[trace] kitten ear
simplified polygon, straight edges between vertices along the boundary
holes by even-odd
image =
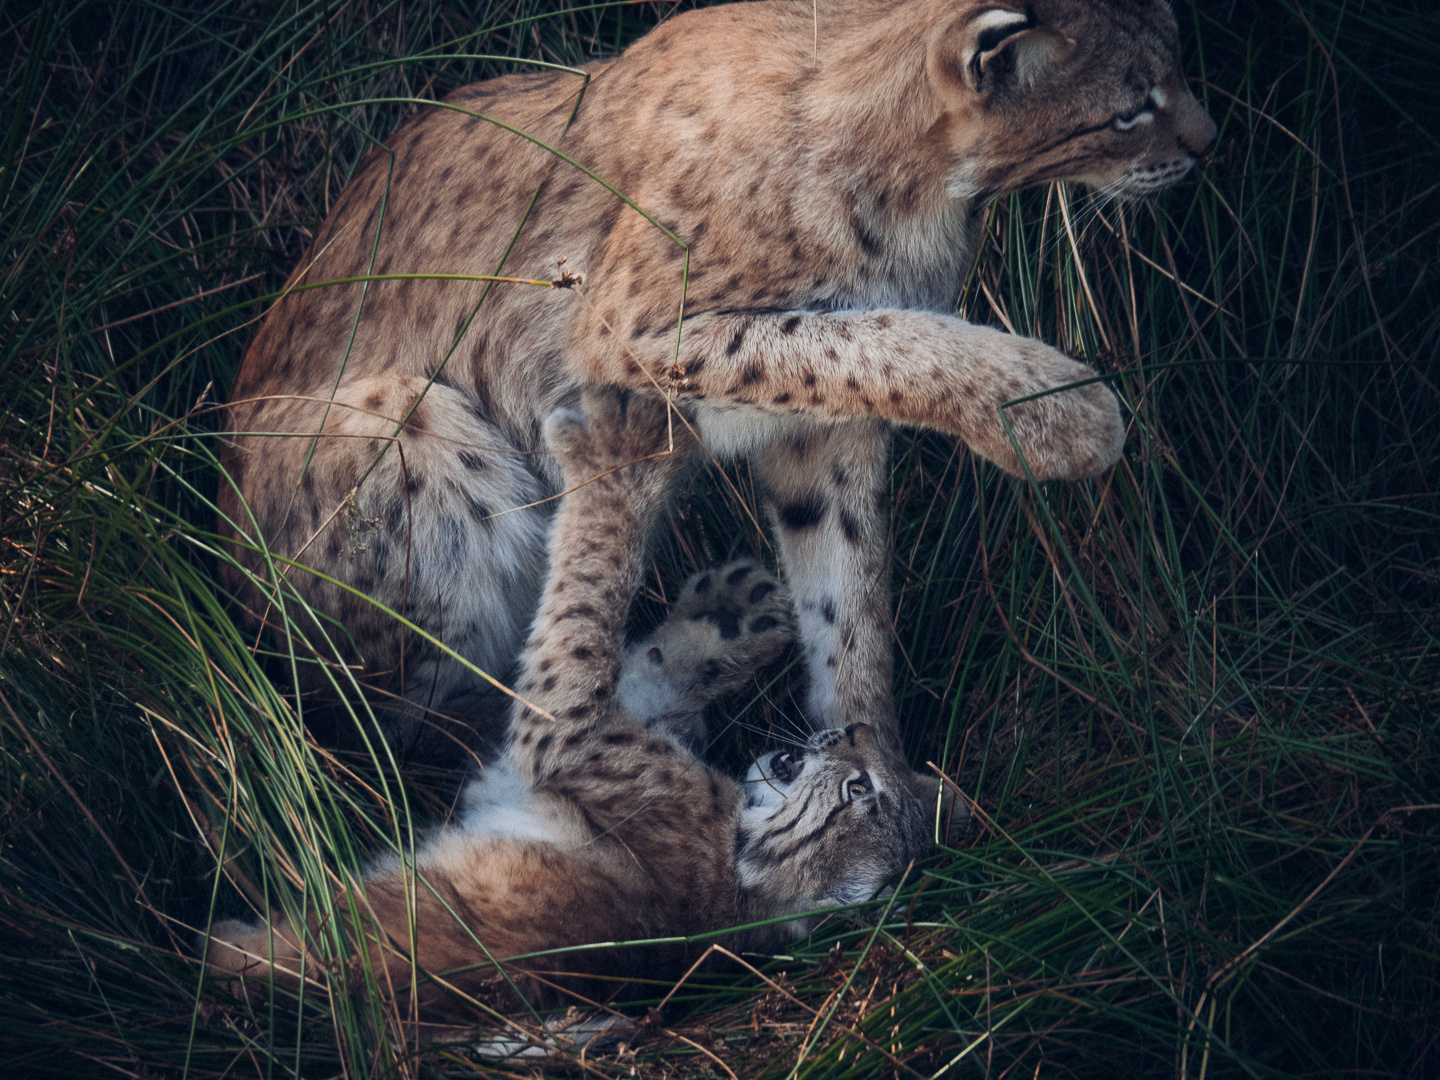
[[[943,782],[932,776],[916,773],[915,778],[922,804],[935,822],[938,841],[952,847],[960,840],[968,828],[970,819],[970,812],[965,798],[953,784]]]
[[[933,79],[966,85],[976,93],[987,93],[1003,83],[1013,81],[1025,90],[1031,88],[1055,65],[1067,59],[1075,48],[1075,41],[1053,28],[1033,26],[1027,14],[1002,7],[993,7],[960,16],[947,25],[931,43],[927,60]]]

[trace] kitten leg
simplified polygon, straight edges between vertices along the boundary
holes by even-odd
[[[655,396],[599,388],[584,393],[585,414],[559,409],[546,420],[546,442],[563,468],[567,494],[561,501],[550,540],[550,574],[522,661],[523,674],[516,688],[524,703],[513,710],[509,752],[522,778],[535,786],[558,770],[568,749],[582,741],[613,707],[619,675],[621,640],[628,610],[643,571],[646,536],[668,496],[670,482],[695,444],[685,425],[670,422],[665,402]]]
[[[806,714],[815,727],[843,727],[860,721],[871,725],[882,739],[898,747],[899,735],[893,700],[886,478],[889,429],[877,422],[859,421],[812,428],[803,434],[768,446],[758,458],[783,566],[797,614],[798,635],[810,675]]]

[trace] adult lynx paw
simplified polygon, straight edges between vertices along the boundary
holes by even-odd
[[[1011,337],[1009,346],[1018,354],[1010,370],[1020,378],[995,388],[990,406],[995,422],[976,449],[1009,473],[1022,477],[1027,469],[1038,479],[1078,479],[1099,474],[1119,461],[1125,441],[1125,429],[1116,396],[1103,382],[1060,390],[1056,388],[1094,378],[1097,372],[1037,340]],[[1016,441],[1013,445],[1000,418],[1003,402],[1035,394],[1044,395],[1002,410]],[[1024,465],[1015,452],[1015,443],[1024,459]]]
[[[704,739],[703,709],[710,700],[745,683],[759,669],[777,657],[795,634],[789,596],[779,581],[748,559],[697,573],[686,584],[665,621],[647,638],[626,647],[619,687],[620,703],[635,717],[692,748]]]
[[[562,465],[569,488],[623,467],[635,470],[630,479],[643,474],[670,475],[687,457],[695,442],[687,426],[676,417],[672,424],[668,403],[657,395],[635,393],[613,387],[605,386],[586,389],[582,395],[581,410],[558,408],[545,420],[545,439],[548,447]]]

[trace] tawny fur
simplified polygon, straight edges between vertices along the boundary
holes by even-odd
[[[817,734],[804,756],[772,755],[751,771],[750,793],[617,705],[623,626],[644,565],[643,538],[666,497],[668,479],[692,443],[680,437],[675,453],[617,469],[666,445],[663,401],[611,391],[587,394],[587,418],[560,412],[548,424],[550,443],[571,487],[601,477],[564,497],[552,539],[550,575],[525,655],[508,757],[496,766],[516,780],[511,795],[476,795],[460,824],[439,831],[406,867],[393,860],[370,873],[361,891],[339,897],[338,911],[353,905],[366,942],[359,951],[390,988],[408,988],[417,964],[425,1001],[463,1003],[465,995],[513,1005],[506,976],[533,1002],[575,985],[582,976],[676,975],[705,944],[595,949],[516,961],[527,954],[596,943],[695,935],[865,899],[908,861],[926,853],[950,808],[934,781],[914,774],[867,724]],[[222,973],[293,980],[321,965],[292,924],[271,926],[217,925],[209,949],[209,966]],[[731,638],[728,617],[718,621],[743,654],[766,656],[771,650],[746,639],[786,634],[767,606],[779,587],[757,568],[740,565],[690,592],[704,595],[726,583],[735,590],[726,609],[741,624]],[[731,948],[767,948],[805,931],[811,922],[802,918],[731,936]],[[337,928],[315,923],[308,930],[323,941]],[[683,630],[653,640],[674,642]],[[487,796],[509,806],[484,806]]]
[[[1095,372],[1042,343],[967,323],[951,314],[974,257],[986,208],[999,194],[1061,178],[1131,196],[1157,191],[1182,177],[1215,136],[1180,72],[1175,22],[1165,0],[828,0],[738,4],[679,14],[586,77],[554,72],[509,76],[462,89],[403,124],[358,170],[251,347],[231,395],[235,430],[223,457],[236,486],[220,496],[230,533],[345,582],[405,615],[492,675],[509,672],[540,585],[546,510],[531,505],[558,490],[559,474],[540,442],[541,419],[589,383],[672,394],[716,454],[750,454],[765,482],[811,677],[809,717],[818,726],[870,719],[893,739],[884,491],[888,423],[900,422],[952,433],[1002,468],[1043,478],[1092,476],[1118,460],[1124,431],[1115,396],[1095,382],[1013,406],[1001,422],[1002,403],[1090,378]],[[412,722],[484,684],[359,597],[295,568],[288,583],[349,634],[335,658],[359,667],[364,683],[407,700]],[[457,280],[383,280],[298,290],[326,280],[414,273],[560,279],[565,289]],[[246,553],[241,559],[271,586],[236,590],[257,620],[287,601],[274,565]]]

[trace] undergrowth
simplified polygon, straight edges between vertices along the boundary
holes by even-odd
[[[1059,185],[1000,202],[960,310],[970,318],[1049,339],[1109,372],[1132,420],[1125,461],[1099,481],[1039,486],[1012,482],[944,436],[898,431],[892,469],[896,691],[912,762],[943,769],[977,802],[977,826],[965,845],[909,870],[897,895],[838,917],[788,954],[626,991],[635,1030],[567,1067],[613,1076],[1414,1076],[1440,1073],[1440,736],[1440,484],[1440,91],[1431,74],[1440,18],[1423,0],[1179,4],[1191,83],[1221,128],[1205,170],[1153,204],[1102,207]],[[658,4],[156,2],[63,4],[0,13],[9,49],[0,122],[0,799],[0,1069],[13,1076],[409,1076],[524,1071],[407,1025],[379,993],[322,993],[242,1002],[201,978],[193,944],[207,922],[259,903],[316,895],[446,812],[453,776],[393,771],[383,754],[337,753],[304,734],[283,667],[235,624],[214,573],[229,554],[215,533],[217,409],[255,327],[354,166],[420,100],[537,59],[566,65],[614,52],[672,9]],[[741,551],[772,558],[743,465],[696,487],[658,547],[649,609],[690,570]],[[793,721],[794,672],[746,703],[716,749],[723,758]]]

